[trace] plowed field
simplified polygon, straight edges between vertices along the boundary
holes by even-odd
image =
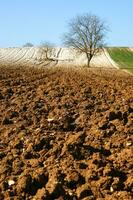
[[[64,69],[37,69],[11,68],[1,67],[0,70],[0,200],[6,200],[10,199],[19,200],[56,200],[76,200],[80,199],[89,200],[132,200],[133,176],[133,159],[132,154],[133,150],[132,146],[133,120],[133,77],[127,74],[120,74],[118,70],[109,72],[103,71]]]

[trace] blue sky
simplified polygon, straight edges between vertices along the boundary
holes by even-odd
[[[49,41],[58,45],[61,45],[62,34],[67,31],[67,24],[70,20],[72,18],[78,14],[91,13],[99,16],[109,24],[110,30],[106,41],[108,46],[133,46],[133,0],[0,0],[0,47],[21,46],[27,42],[30,42],[36,45],[39,45],[41,41]]]

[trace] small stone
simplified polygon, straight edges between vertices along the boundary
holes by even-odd
[[[127,141],[126,146],[131,146],[132,144],[132,142],[128,142]]]
[[[15,181],[13,180],[8,180],[8,185],[11,186],[15,184]]]
[[[48,118],[47,121],[50,122],[54,121],[54,118]]]
[[[111,193],[112,192],[114,191],[114,190],[112,186],[110,188]]]

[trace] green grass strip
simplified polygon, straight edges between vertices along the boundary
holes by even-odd
[[[129,50],[131,49],[125,48],[120,48],[114,47],[112,48],[107,48],[109,54],[114,61],[118,64],[121,69],[125,69],[133,73],[133,51]]]

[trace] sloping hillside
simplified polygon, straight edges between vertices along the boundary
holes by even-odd
[[[49,60],[46,59],[45,51],[42,50],[38,47],[25,47],[21,48],[0,48],[0,65],[9,66],[29,66],[34,67],[59,66],[63,67],[64,66],[76,66],[74,67],[84,66],[87,64],[87,60],[85,54],[80,54],[76,51],[72,49],[68,48],[60,48],[60,47],[51,49],[53,50],[49,52]],[[91,67],[97,67],[109,69],[109,68],[124,69],[129,70],[127,71],[133,72],[133,49],[131,48],[104,48],[96,55],[92,58],[91,63],[90,62]]]
[[[133,72],[133,53],[132,49],[128,48],[109,48],[107,49],[109,53],[109,54],[114,61],[118,64],[120,68],[125,69],[126,69],[131,72]]]
[[[86,56],[83,54],[79,54],[75,51],[71,49],[65,48],[54,48],[50,56],[51,60],[51,62],[46,62],[45,57],[45,55],[43,51],[40,51],[40,49],[36,47],[30,47],[32,48],[26,47],[24,48],[10,48],[0,49],[0,64],[4,65],[13,66],[17,65],[26,66],[28,65],[33,66],[37,66],[41,67],[46,66],[50,64],[53,66],[57,65],[57,63],[61,66],[82,66],[86,65],[87,61]],[[116,67],[115,64],[116,63],[110,58],[106,49],[102,49],[96,56],[94,56],[91,62],[91,66],[94,67],[112,68]],[[57,58],[57,54],[59,53],[59,55]],[[55,61],[52,60],[56,59],[55,60]]]

